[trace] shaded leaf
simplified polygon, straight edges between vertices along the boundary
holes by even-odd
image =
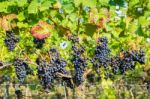
[[[86,24],[85,27],[85,31],[87,35],[92,36],[93,36],[94,32],[96,32],[97,26],[93,24]]]

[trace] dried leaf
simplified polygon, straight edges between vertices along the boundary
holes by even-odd
[[[3,29],[7,31],[10,30],[11,30],[11,28],[10,24],[5,16],[4,16],[2,20],[2,24],[1,24]]]
[[[8,20],[10,20],[17,19],[17,15],[15,14],[9,14],[8,16],[7,14],[5,18]]]

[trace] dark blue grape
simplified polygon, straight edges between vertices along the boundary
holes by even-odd
[[[144,64],[145,59],[145,55],[144,51],[140,49],[138,52],[138,50],[130,51],[127,50],[127,51],[124,50],[121,52],[123,56],[122,58],[119,56],[113,57],[111,60],[111,67],[114,74],[116,74],[120,72],[121,74],[125,74],[127,70],[134,70],[135,68],[136,63],[139,62],[140,64]]]
[[[13,51],[15,49],[16,45],[16,43],[20,40],[14,36],[16,35],[11,31],[6,31],[6,37],[4,41],[6,46],[7,47],[9,51]]]
[[[49,52],[51,56],[50,63],[47,62],[39,58],[37,58],[36,62],[38,65],[38,76],[40,80],[42,85],[43,85],[44,89],[48,89],[52,87],[53,81],[56,79],[54,78],[58,78],[56,74],[57,73],[68,74],[68,73],[65,69],[66,64],[67,66],[67,62],[62,58],[60,56],[57,49],[55,48],[51,48],[49,51]],[[73,85],[71,85],[72,83],[67,78],[63,77],[62,79],[65,83],[66,81],[67,86],[71,88],[72,88]]]
[[[96,70],[97,74],[100,74],[99,71],[100,73],[99,69],[100,67],[104,67],[106,71],[107,70],[109,69],[110,61],[111,60],[110,57],[110,52],[111,52],[108,46],[108,39],[105,37],[102,37],[98,38],[98,44],[96,46],[94,55],[93,59],[93,63],[92,61],[94,69]]]
[[[26,75],[31,74],[33,74],[33,71],[23,60],[16,58],[15,57],[14,61],[13,65],[14,64],[17,77],[21,83],[23,83],[26,76]]]
[[[86,59],[83,54],[85,51],[85,47],[83,45],[79,44],[79,38],[77,36],[73,36],[71,39],[73,43],[72,48],[73,52],[72,56],[73,54],[72,60],[71,60],[73,64],[75,69],[74,82],[78,87],[84,80],[83,77],[84,71],[87,65],[87,61],[86,63],[87,59]]]
[[[44,43],[45,43],[45,40],[43,40],[45,39],[41,40],[34,38],[33,41],[36,47],[36,48],[41,49],[42,48]]]

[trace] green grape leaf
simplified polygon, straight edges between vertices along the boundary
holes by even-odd
[[[84,1],[82,2],[83,6],[94,7],[96,6],[97,0],[86,0],[86,2]]]
[[[18,7],[22,7],[27,4],[27,0],[17,0],[17,3]]]
[[[96,31],[97,27],[96,25],[92,24],[86,24],[85,27],[86,34],[90,36],[93,36]]]
[[[67,5],[63,6],[63,10],[64,9],[66,13],[70,13],[73,12],[74,9],[73,4],[69,3],[71,4],[65,4]]]
[[[20,12],[17,16],[18,20],[21,21],[25,20],[24,12]]]
[[[73,0],[60,0],[64,3],[68,3]]]
[[[49,8],[51,5],[51,1],[46,0],[46,1],[43,2],[40,6],[39,10],[42,11],[49,9]]]
[[[37,0],[33,0],[28,7],[28,13],[37,13],[38,11],[39,4]]]
[[[57,10],[51,10],[49,14],[52,16],[50,17],[55,17],[58,13],[57,14]]]
[[[145,34],[144,33],[141,25],[140,24],[137,28],[136,33],[140,36],[145,36]]]
[[[62,23],[62,26],[66,27],[68,22],[68,21],[67,17],[66,19],[62,20],[61,25]]]
[[[0,12],[7,12],[8,2],[0,2]]]
[[[129,7],[132,7],[139,3],[139,0],[130,0],[129,3]]]
[[[139,16],[139,23],[143,25],[141,26],[148,26],[149,24],[149,22],[145,16],[141,16],[140,18]]]
[[[108,1],[110,0],[99,0],[100,5],[108,5]]]
[[[69,15],[69,19],[73,22],[75,22],[75,21],[77,17],[78,16],[74,13],[73,13]]]
[[[84,0],[74,0],[74,3],[77,8],[83,1]]]
[[[20,28],[28,28],[28,24],[26,23],[21,22],[17,22],[17,26]]]

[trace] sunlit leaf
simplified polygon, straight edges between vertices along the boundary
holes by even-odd
[[[51,1],[46,0],[46,1],[43,2],[40,6],[39,10],[42,11],[49,9],[49,8],[51,5]]]
[[[0,12],[7,12],[8,3],[6,2],[0,2]]]
[[[27,23],[19,22],[18,21],[17,26],[20,28],[28,28],[28,24]]]
[[[22,7],[26,5],[27,4],[27,0],[17,0],[17,5],[20,7]]]
[[[63,6],[63,10],[64,9],[66,13],[70,13],[73,12],[74,9],[73,4],[65,4],[67,5]]]
[[[86,2],[84,1],[81,3],[85,6],[92,7],[95,7],[97,2],[97,0],[86,0]]]
[[[28,7],[28,13],[37,13],[38,11],[38,9],[39,5],[38,0],[33,0]]]
[[[83,0],[74,0],[74,3],[77,8],[81,3],[82,5]]]
[[[18,20],[21,21],[25,20],[24,12],[20,12],[17,16]]]

